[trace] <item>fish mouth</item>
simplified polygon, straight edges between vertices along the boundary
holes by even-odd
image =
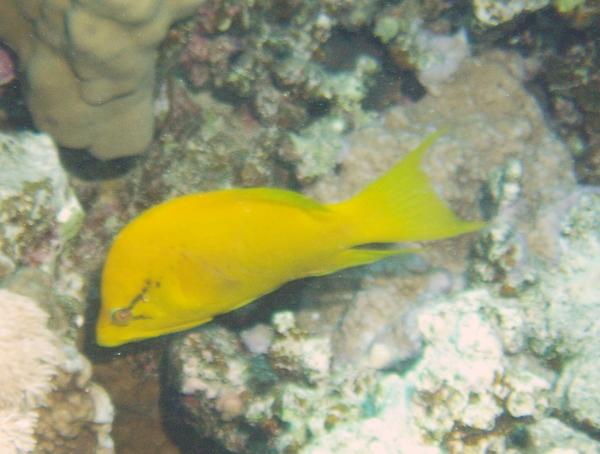
[[[97,324],[96,329],[96,342],[100,347],[111,348],[118,347],[128,343],[137,342],[183,331],[194,328],[211,320],[207,319],[200,321],[195,321],[179,323],[168,326],[164,326],[156,328],[146,327],[141,326],[141,322],[146,320],[137,320],[140,326],[134,327],[135,320],[130,326],[119,326],[114,324],[109,318],[106,320],[100,319]]]

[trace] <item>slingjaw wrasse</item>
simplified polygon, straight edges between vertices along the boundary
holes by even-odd
[[[108,255],[103,271],[101,292],[102,302],[97,324],[97,343],[103,346],[113,346],[180,331],[208,322],[215,316],[238,308],[294,279],[327,274],[348,267],[370,263],[392,255],[406,253],[407,249],[371,249],[359,246],[367,244],[433,240],[450,237],[479,229],[483,223],[466,221],[457,217],[436,194],[421,166],[423,153],[439,134],[435,133],[386,173],[347,201],[325,205],[292,191],[264,188],[226,190],[182,196],[148,209],[126,226],[116,237]]]

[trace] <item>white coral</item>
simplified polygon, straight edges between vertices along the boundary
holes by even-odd
[[[33,436],[35,425],[37,421],[37,413],[33,411],[23,412],[12,409],[7,410],[0,410],[0,448],[4,454],[15,454],[21,452],[29,452],[33,450],[35,446],[35,442]]]
[[[1,453],[22,452],[31,450],[35,445],[33,434],[37,416],[35,409],[44,403],[45,397],[51,390],[51,381],[63,359],[63,353],[57,345],[53,333],[46,327],[47,315],[32,299],[4,290],[0,290],[0,349],[2,353],[0,357],[0,449]]]

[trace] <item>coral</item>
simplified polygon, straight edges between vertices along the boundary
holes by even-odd
[[[495,420],[503,412],[499,402],[506,397],[506,390],[502,382],[505,365],[503,361],[501,343],[489,325],[477,315],[479,301],[489,298],[486,294],[470,293],[461,296],[446,304],[442,304],[423,311],[418,320],[419,327],[424,337],[425,348],[422,359],[415,370],[411,372],[409,380],[414,383],[415,391],[413,403],[417,424],[433,439],[438,440],[451,431],[454,425],[480,430],[490,431],[494,428]]]
[[[570,44],[566,43],[566,48],[558,49],[545,55],[535,81],[544,94],[545,101],[550,105],[550,111],[557,123],[558,129],[569,145],[578,163],[577,168],[579,178],[587,183],[600,184],[600,136],[598,132],[600,123],[599,104],[596,94],[600,88],[600,48],[597,35],[591,34],[585,42],[579,41]]]
[[[91,381],[91,364],[74,346],[79,330],[84,324],[83,312],[86,289],[82,275],[82,267],[70,268],[71,263],[66,258],[83,222],[83,212],[60,162],[56,147],[47,134],[16,132],[0,134],[0,205],[1,209],[0,245],[3,267],[0,294],[0,309],[3,313],[0,340],[4,343],[0,376],[2,387],[0,399],[0,418],[4,423],[0,436],[1,452],[28,452],[32,450],[43,452],[112,452],[112,406],[105,392]]]
[[[267,352],[273,337],[273,331],[269,325],[263,324],[257,324],[250,328],[241,332],[240,337],[246,348],[253,354],[263,354]]]
[[[79,353],[70,342],[60,338],[48,328],[49,317],[39,302],[5,289],[0,289],[0,309],[3,315],[0,331],[0,341],[3,345],[3,353],[0,359],[2,389],[0,395],[0,419],[3,423],[0,432],[0,448],[3,452],[12,453],[33,451],[62,453],[73,452],[112,452],[112,441],[110,434],[113,417],[112,405],[105,391],[91,380],[91,366],[88,360]]]
[[[0,341],[3,353],[0,359],[0,380],[2,387],[0,398],[0,419],[3,423],[0,435],[0,447],[3,452],[12,453],[30,451],[35,445],[33,434],[38,418],[36,410],[46,402],[46,397],[52,388],[52,378],[57,375],[57,368],[63,360],[63,355],[56,342],[51,331],[46,328],[47,314],[37,306],[35,302],[27,298],[5,290],[0,289],[0,310],[3,314],[0,332]]]
[[[428,297],[463,289],[466,283],[460,273],[468,266],[471,270],[468,283],[492,282],[507,295],[525,289],[535,281],[536,274],[531,254],[554,258],[557,253],[557,222],[562,216],[563,196],[574,189],[575,184],[569,152],[561,142],[556,140],[543,122],[543,116],[531,95],[524,91],[520,82],[518,60],[488,53],[479,63],[467,62],[454,79],[447,82],[440,96],[426,97],[414,105],[390,110],[380,125],[373,124],[351,134],[347,140],[347,149],[339,158],[339,173],[323,177],[308,192],[319,200],[340,200],[369,180],[369,176],[381,173],[416,143],[428,124],[436,122],[449,126],[449,132],[427,152],[425,168],[445,200],[466,217],[473,216],[473,209],[483,205],[486,217],[491,217],[488,227],[474,240],[476,260],[467,262],[468,243],[454,242],[447,250],[442,243],[425,249],[416,257],[390,260],[356,274],[359,270],[320,280],[320,285],[303,290],[306,303],[298,312],[299,327],[311,331],[315,317],[320,317],[319,329],[331,334],[335,362],[347,361],[352,364],[391,364],[408,359],[418,343],[413,315]],[[556,210],[541,210],[539,206],[560,205]],[[511,101],[505,104],[506,92]],[[483,198],[481,188],[487,188]]]
[[[561,250],[559,266],[550,266],[539,273],[540,284],[522,297],[527,311],[532,338],[530,342],[532,350],[549,362],[561,365],[560,376],[556,387],[554,404],[558,413],[595,432],[600,429],[600,415],[597,410],[597,385],[600,372],[597,361],[597,353],[600,346],[600,329],[597,322],[600,315],[597,300],[597,283],[600,277],[596,259],[600,251],[600,195],[587,191],[581,191],[569,198],[569,211],[562,220],[560,242]]]
[[[576,187],[567,148],[548,131],[538,106],[523,87],[527,66],[513,54],[484,52],[428,86],[431,96],[397,107],[376,118],[362,110],[382,66],[376,52],[361,52],[362,59],[338,58],[340,37],[362,28],[369,35],[375,25],[381,42],[398,44],[397,66],[403,51],[409,67],[425,82],[429,66],[419,66],[442,39],[450,39],[451,49],[465,50],[464,35],[447,35],[448,29],[435,31],[425,19],[410,39],[369,2],[322,2],[318,12],[305,2],[213,2],[206,4],[183,63],[193,90],[172,79],[168,87],[172,104],[164,132],[146,162],[121,182],[105,184],[76,183],[90,212],[76,250],[63,253],[57,287],[81,300],[82,280],[102,258],[100,252],[120,224],[143,207],[177,194],[236,185],[286,185],[301,182],[305,190],[324,200],[342,199],[390,166],[431,129],[449,125],[448,132],[426,156],[425,169],[444,198],[464,217],[476,216],[483,185],[488,193],[483,203],[491,226],[481,237],[437,244],[416,257],[410,256],[326,278],[318,285],[302,284],[293,312],[281,312],[268,324],[266,306],[233,317],[242,335],[214,323],[176,341],[170,354],[172,383],[194,429],[236,452],[298,451],[313,452],[364,452],[368,450],[417,452],[509,450],[519,443],[519,433],[543,447],[580,449],[562,433],[544,443],[536,431],[547,421],[578,423],[569,433],[585,440],[584,427],[596,428],[597,415],[584,404],[593,386],[576,378],[596,376],[592,360],[569,361],[589,341],[580,318],[565,308],[564,301],[580,299],[555,287],[546,273],[529,273],[549,259],[571,268],[576,263],[562,262],[568,228],[561,234],[556,225],[565,218],[564,195]],[[57,397],[57,407],[73,415],[73,424],[80,424],[94,412],[87,402],[66,392]],[[480,273],[465,281],[463,274],[473,242]],[[244,102],[230,106],[206,94],[209,89],[225,97],[243,95]],[[4,261],[8,275],[30,254],[26,252]],[[469,363],[490,366],[476,377],[467,375]],[[581,219],[570,226],[574,237],[588,229]],[[571,333],[558,320],[562,317],[578,329]],[[328,147],[314,147],[325,130]],[[468,337],[470,327],[479,329],[480,341]],[[425,38],[431,47],[415,48],[413,44]],[[547,319],[542,296],[552,303]],[[462,292],[467,284],[481,287],[473,292]],[[279,304],[289,304],[287,296],[276,296]],[[579,255],[585,269],[593,267]],[[558,270],[553,279],[565,278]]]
[[[562,13],[566,13],[571,12],[576,9],[582,6],[586,3],[586,0],[555,0],[555,6],[558,11]]]
[[[288,160],[296,165],[296,174],[301,181],[308,182],[326,173],[335,166],[338,154],[342,151],[341,133],[346,129],[344,119],[329,116],[318,120],[298,134],[291,134],[291,139],[293,147],[283,156]]]
[[[548,410],[554,374],[550,371],[506,357],[504,351],[522,353],[526,345],[522,340],[524,313],[515,301],[498,300],[485,290],[460,293],[451,299],[439,300],[418,314],[417,323],[425,345],[414,367],[405,374],[381,372],[357,365],[333,368],[326,338],[310,335],[297,328],[292,312],[274,313],[271,326],[274,337],[266,354],[244,353],[233,334],[217,326],[211,326],[176,341],[170,354],[172,383],[180,397],[188,419],[201,436],[217,439],[225,447],[236,452],[285,452],[290,449],[316,453],[337,451],[356,452],[378,448],[385,452],[440,452],[435,447],[448,443],[451,452],[463,452],[469,438],[477,433],[488,443],[502,444],[502,437],[494,432],[500,419],[506,415],[533,421],[543,417]]]
[[[600,369],[594,361],[598,358],[592,354],[586,354],[568,363],[564,368],[557,386],[557,394],[561,402],[561,409],[574,420],[583,425],[597,431],[600,426],[599,395],[599,381]]]
[[[593,434],[598,430],[597,394],[598,368],[596,357],[598,349],[594,296],[598,267],[593,264],[598,242],[598,220],[600,196],[583,192],[576,198],[570,215],[562,219],[564,245],[559,265],[551,262],[539,270],[539,280],[516,299],[499,298],[485,289],[473,290],[440,300],[434,300],[417,314],[417,325],[422,335],[424,348],[413,368],[403,375],[389,374],[376,380],[381,391],[391,386],[387,393],[376,395],[377,418],[343,423],[325,436],[315,439],[304,452],[356,452],[376,446],[391,452],[438,452],[434,446],[444,447],[450,452],[480,452],[485,449],[506,450],[513,444],[538,451],[551,448],[596,452],[599,445],[581,430],[576,431],[563,424],[574,420]],[[565,364],[556,371],[544,364]],[[514,423],[523,416],[528,423]],[[545,418],[551,413],[560,419]],[[407,434],[392,437],[388,434]]]
[[[460,294],[449,300],[443,300],[423,310],[418,316],[418,324],[426,345],[415,366],[405,374],[388,373],[377,375],[374,397],[375,415],[338,425],[330,432],[312,441],[303,452],[317,453],[339,451],[357,453],[369,449],[378,449],[384,452],[410,453],[415,452],[432,453],[445,452],[444,447],[450,452],[476,452],[468,438],[477,434],[486,435],[479,441],[480,449],[503,446],[502,437],[494,434],[497,422],[507,409],[517,417],[540,418],[548,404],[552,373],[536,371],[520,371],[503,354],[504,347],[499,331],[481,311],[485,307],[503,307],[505,302],[496,302],[494,297],[485,291],[473,291]]]
[[[448,133],[428,151],[425,167],[444,198],[451,203],[461,201],[458,205],[471,205],[471,213],[479,203],[481,186],[487,181],[491,171],[506,165],[510,161],[516,159],[527,178],[523,183],[523,204],[519,205],[518,214],[538,212],[540,203],[547,204],[557,199],[557,187],[548,184],[548,174],[556,175],[549,181],[568,190],[576,185],[571,170],[572,162],[567,149],[553,137],[544,123],[542,113],[534,98],[523,88],[522,80],[525,76],[522,60],[514,55],[490,52],[480,58],[466,61],[453,78],[445,83],[439,96],[427,96],[416,104],[399,106],[388,111],[380,124],[374,122],[351,135],[348,140],[351,144],[338,160],[340,168],[338,175],[328,175],[310,189],[310,193],[321,200],[341,199],[368,181],[369,175],[380,174],[407,151],[432,127],[448,127]],[[518,175],[509,169],[510,181],[518,181]],[[458,207],[459,212],[466,217],[470,215]]]
[[[36,125],[49,133],[62,145],[74,148],[88,148],[95,156],[105,159],[136,154],[144,150],[152,138],[154,127],[152,107],[157,49],[172,22],[192,14],[202,0],[150,0],[125,2],[37,0],[23,4],[14,0],[3,0],[0,4],[3,13],[0,19],[0,37],[17,53],[28,86],[27,101]]]
[[[262,127],[287,138],[287,148],[280,156],[298,168],[299,179],[305,184],[334,168],[336,155],[340,148],[335,139],[332,144],[317,135],[324,131],[328,138],[340,133],[339,129],[350,129],[363,123],[367,116],[362,104],[375,86],[382,67],[381,58],[357,31],[369,22],[375,11],[374,5],[369,2],[329,2],[325,5],[308,2],[239,2],[218,1],[203,5],[200,10],[196,28],[181,57],[181,66],[189,83],[194,89],[211,90],[250,106],[250,112]],[[351,39],[357,41],[358,51],[350,47],[346,31],[354,34]]]
[[[11,134],[0,134],[0,260],[4,265],[0,267],[5,275],[20,265],[41,265],[45,270],[49,270],[65,242],[75,236],[82,222],[83,212],[78,201],[68,183],[66,173],[60,163],[56,146],[46,134],[23,133]]]
[[[372,373],[365,372],[332,375],[330,345],[326,338],[310,335],[296,328],[294,315],[290,312],[274,313],[270,328],[273,338],[266,354],[255,354],[244,351],[234,335],[221,327],[211,326],[176,341],[170,353],[172,383],[195,430],[202,436],[217,439],[226,448],[235,452],[264,452],[271,449],[279,452],[300,447],[312,437],[322,434],[339,423],[355,418],[364,412],[370,411],[370,395],[373,391]]]
[[[275,338],[269,347],[269,357],[270,363],[275,372],[284,375],[291,375],[300,374],[299,378],[306,380],[310,383],[317,383],[324,380],[330,371],[330,365],[332,353],[329,339],[322,337],[313,337],[307,338],[296,332],[294,315],[290,312],[282,312],[274,314],[273,323],[276,332],[280,335]]]
[[[399,292],[394,282],[379,282],[374,271],[371,279],[367,279],[363,287],[354,294],[352,300],[347,302],[337,328],[332,334],[332,342],[335,354],[335,361],[339,364],[353,364],[380,369],[392,366],[401,361],[408,360],[418,352],[420,347],[420,340],[411,329],[414,321],[412,311],[419,305],[410,300],[410,291]],[[390,263],[388,267],[399,271],[410,272],[410,262]]]
[[[148,159],[131,176],[120,200],[130,201],[134,211],[130,213],[120,208],[128,218],[143,208],[178,195],[234,186],[290,186],[289,170],[282,168],[278,155],[289,146],[289,142],[278,131],[258,128],[255,121],[243,114],[239,115],[233,107],[204,94],[193,95],[177,87],[177,103],[173,105],[174,115],[162,131],[160,144],[148,150]],[[119,225],[114,225],[111,234],[115,233]]]
[[[550,266],[539,273],[540,283],[534,291],[528,292],[523,296],[529,312],[535,340],[531,344],[532,350],[545,357],[566,360],[570,358],[594,355],[600,338],[600,328],[596,322],[599,309],[597,303],[597,286],[600,270],[594,262],[600,251],[600,198],[597,193],[583,190],[567,197],[568,207],[560,219],[559,243],[560,251],[556,258],[560,260],[560,267]],[[534,316],[534,311],[540,311],[543,306],[543,311]]]
[[[396,108],[345,138],[347,147],[338,158],[339,173],[324,176],[307,191],[323,200],[341,199],[392,164],[436,121],[453,126],[428,153],[424,167],[445,199],[466,217],[481,202],[490,226],[478,237],[470,281],[463,279],[470,243],[439,244],[420,253],[319,279],[319,285],[302,285],[293,310],[274,313],[271,323],[250,327],[251,315],[237,321],[245,328],[242,335],[213,324],[177,341],[171,353],[172,381],[194,429],[236,452],[390,452],[525,452],[529,448],[596,451],[599,443],[588,435],[598,432],[597,398],[597,309],[594,284],[599,279],[594,261],[598,254],[598,195],[577,186],[567,147],[550,132],[534,99],[523,88],[521,59],[493,52],[463,65],[455,77],[440,85],[441,97],[426,97],[414,105]],[[554,423],[561,428],[554,435],[548,427]]]
[[[495,26],[513,19],[521,13],[535,11],[544,8],[550,4],[552,0],[512,0],[499,2],[491,0],[473,0],[474,13],[477,19],[482,23],[489,26]]]
[[[439,91],[438,86],[443,82],[451,78],[465,58],[469,56],[469,50],[465,31],[461,30],[452,35],[437,33],[427,29],[424,20],[427,16],[427,7],[424,3],[411,0],[395,5],[386,7],[377,15],[374,30],[374,35],[384,42],[392,58],[399,68],[416,70],[419,80],[430,92],[435,93]]]
[[[9,51],[0,44],[0,87],[12,81],[16,77],[15,70],[15,64],[12,56]]]
[[[593,439],[580,432],[575,430],[569,425],[554,418],[546,418],[533,424],[528,428],[526,440],[523,447],[528,448],[535,452],[562,453],[572,453],[593,454],[598,452],[598,443]]]
[[[184,406],[192,419],[200,424],[194,428],[203,436],[220,439],[223,445],[235,452],[241,452],[249,442],[250,434],[236,423],[246,404],[246,395],[245,377],[250,367],[247,357],[241,349],[234,335],[221,328],[209,325],[206,330],[187,336],[179,342],[176,342],[171,353],[173,364],[178,373],[171,373],[171,386],[184,397]]]
[[[598,25],[600,18],[600,4],[583,0],[485,1],[473,0],[474,12],[480,23],[472,22],[470,29],[479,49],[493,43],[508,46],[525,55],[537,63],[530,67],[530,80],[533,93],[538,97],[546,112],[553,120],[553,125],[567,143],[575,159],[578,179],[588,184],[597,184],[600,180],[600,138],[597,132],[599,123],[597,94],[600,80],[599,67],[600,56]],[[488,25],[500,25],[490,29]]]
[[[48,395],[47,405],[41,410],[35,433],[37,441],[36,446],[42,452],[68,453],[73,452],[96,452],[104,454],[110,454],[114,452],[113,441],[111,437],[111,432],[114,415],[114,409],[111,401],[106,391],[97,384],[91,381],[91,365],[81,354],[73,349],[66,349],[71,356],[71,364],[77,362],[77,367],[70,370],[61,370],[54,384],[55,390]]]
[[[112,422],[112,407],[103,389],[90,382],[91,367],[88,361],[73,348],[61,343],[55,334],[46,327],[48,316],[36,301],[0,288],[0,309],[3,314],[0,336],[3,352],[0,362],[2,390],[0,397],[0,419],[2,423],[0,434],[0,450],[7,453],[28,452],[34,449],[44,452],[91,452],[95,446],[107,448],[104,452],[112,452],[112,442],[110,438],[110,430]]]

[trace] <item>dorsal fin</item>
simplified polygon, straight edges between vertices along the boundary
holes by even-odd
[[[307,210],[311,210],[328,211],[328,208],[324,205],[314,200],[299,193],[283,189],[271,188],[250,188],[248,189],[234,189],[236,197],[243,198],[250,200],[261,200],[278,204],[293,206]]]

